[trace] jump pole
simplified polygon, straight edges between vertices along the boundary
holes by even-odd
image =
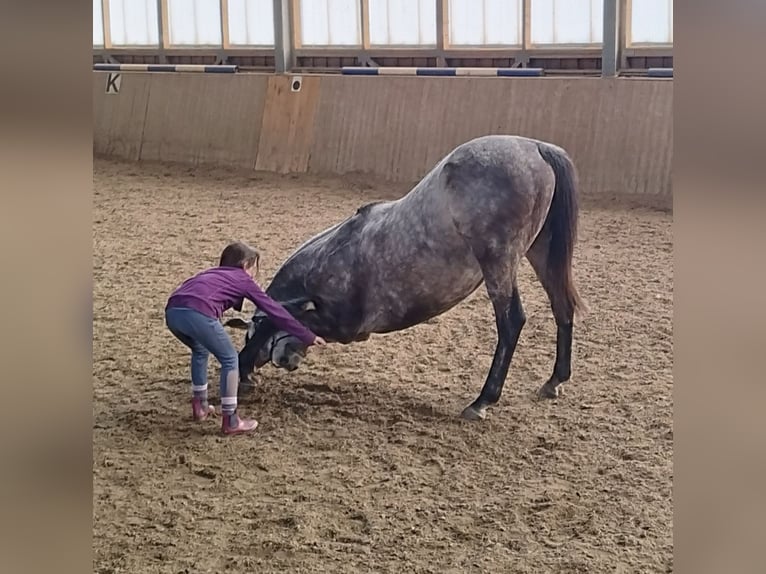
[[[469,76],[502,77],[543,77],[543,68],[510,68],[456,67],[380,67],[344,66],[341,70],[342,75],[361,76],[425,76],[446,77]]]
[[[673,68],[649,68],[647,71],[647,77],[667,77],[671,78],[675,76],[673,76]]]
[[[170,65],[160,64],[113,64],[97,63],[93,65],[93,70],[97,71],[120,72],[130,71],[141,72],[201,73],[236,73],[239,67],[235,65],[211,65],[189,64]]]

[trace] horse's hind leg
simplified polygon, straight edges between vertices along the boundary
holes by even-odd
[[[556,355],[553,372],[548,380],[538,391],[538,395],[543,398],[557,398],[560,384],[569,381],[571,374],[571,357],[573,334],[573,323],[574,309],[569,302],[562,277],[558,277],[548,266],[548,235],[545,228],[538,238],[531,247],[526,256],[529,261],[548,296],[550,301],[557,328]]]
[[[476,400],[464,409],[461,415],[464,419],[474,420],[484,418],[486,414],[486,407],[499,401],[519,337],[526,320],[516,282],[516,262],[504,261],[496,265],[486,263],[482,264],[487,291],[494,308],[498,338],[492,364],[480,394]]]

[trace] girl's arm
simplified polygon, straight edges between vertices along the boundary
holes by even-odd
[[[245,290],[245,296],[249,299],[260,309],[265,312],[278,328],[300,339],[305,345],[310,346],[315,343],[316,335],[296,319],[281,305],[272,299],[252,280],[248,278]]]

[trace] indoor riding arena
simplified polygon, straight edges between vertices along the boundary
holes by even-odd
[[[94,0],[93,116],[94,140],[94,274],[93,571],[100,574],[135,573],[672,573],[673,462],[672,1],[578,0]],[[477,136],[512,133],[564,147],[577,169],[580,212],[572,275],[588,310],[574,322],[571,376],[556,399],[539,398],[537,391],[553,372],[558,332],[548,298],[526,259],[517,280],[526,318],[500,399],[483,420],[467,421],[459,414],[481,392],[499,340],[494,311],[484,285],[448,312],[404,330],[370,337],[362,342],[313,347],[297,370],[289,372],[267,363],[252,376],[256,387],[239,392],[238,411],[260,422],[254,433],[223,436],[219,412],[200,423],[191,418],[190,352],[165,326],[164,310],[169,294],[186,278],[218,263],[222,248],[242,239],[262,252],[258,282],[265,290],[280,265],[309,238],[350,217],[366,203],[403,198],[448,152]],[[219,410],[219,363],[211,355],[208,370],[210,402]],[[250,319],[256,307],[247,300],[242,311],[228,310],[223,317]],[[244,331],[226,328],[238,351],[244,344]]]

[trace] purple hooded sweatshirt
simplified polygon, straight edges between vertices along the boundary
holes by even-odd
[[[266,313],[278,328],[298,338],[307,346],[314,344],[315,334],[297,320],[282,306],[267,295],[243,268],[235,267],[214,267],[201,272],[183,282],[169,297],[166,308],[184,307],[193,309],[207,316],[220,319],[225,311],[231,308],[241,311],[244,297],[251,301],[261,310]]]

